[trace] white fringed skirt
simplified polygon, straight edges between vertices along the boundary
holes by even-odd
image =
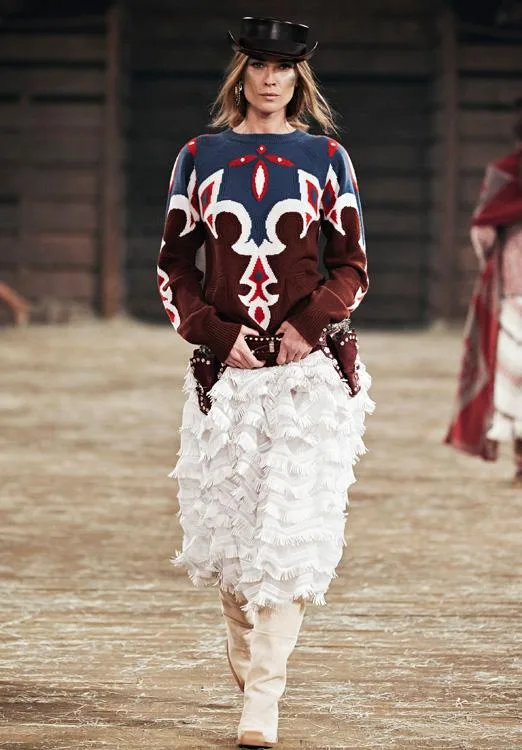
[[[206,416],[199,409],[192,373],[188,370],[184,386],[188,397],[183,414],[179,460],[172,474],[179,483],[179,518],[183,532],[182,552],[177,554],[173,564],[185,567],[195,586],[215,584],[246,599],[245,611],[265,606],[279,606],[296,599],[325,604],[325,595],[342,555],[349,486],[354,482],[353,465],[365,450],[363,439],[365,415],[374,409],[368,394],[371,378],[360,363],[361,391],[352,399],[330,360],[317,351],[298,363],[254,370],[228,368],[211,391],[212,408]]]

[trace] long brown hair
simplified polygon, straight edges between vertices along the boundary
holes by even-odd
[[[295,92],[286,109],[286,117],[288,121],[294,128],[305,131],[309,129],[309,119],[313,118],[325,133],[334,134],[338,132],[335,122],[335,115],[329,104],[320,91],[312,69],[307,61],[295,63],[297,78]],[[236,52],[229,65],[222,85],[211,110],[212,118],[210,125],[214,127],[235,127],[243,121],[247,112],[247,102],[242,91],[240,95],[239,106],[236,100],[236,87],[243,78],[243,74],[249,60],[248,56],[240,52]]]

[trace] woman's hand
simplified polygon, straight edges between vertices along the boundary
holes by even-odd
[[[482,271],[486,264],[488,256],[497,240],[497,232],[495,227],[487,225],[485,226],[473,226],[470,233],[471,241],[477,257],[479,265],[479,269]]]
[[[259,332],[244,325],[242,325],[240,332],[225,362],[226,365],[237,368],[244,369],[251,369],[263,367],[264,362],[259,361],[252,353],[245,341],[245,335],[259,336]]]
[[[313,348],[289,322],[285,321],[279,328],[276,335],[282,335],[279,354],[277,360],[277,364],[280,365],[299,361],[307,356]]]

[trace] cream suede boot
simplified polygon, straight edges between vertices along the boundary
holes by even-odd
[[[238,746],[270,748],[277,743],[278,717],[278,701],[285,691],[287,661],[296,644],[304,613],[305,605],[296,601],[277,609],[265,607],[256,613],[253,629],[251,633],[251,659],[245,682],[244,706],[238,730]]]
[[[250,638],[253,624],[241,607],[246,601],[240,602],[231,594],[220,589],[221,608],[225,619],[227,634],[227,656],[231,672],[241,691],[243,691],[247,672],[250,662]]]

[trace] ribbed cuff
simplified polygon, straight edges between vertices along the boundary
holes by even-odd
[[[311,346],[316,346],[323,330],[331,321],[329,313],[320,309],[312,302],[303,310],[288,318],[288,322],[292,324],[297,331],[302,335]]]
[[[241,330],[241,324],[231,323],[221,321],[216,315],[208,323],[207,333],[208,345],[220,362],[224,362],[227,358],[234,344],[238,337]]]

